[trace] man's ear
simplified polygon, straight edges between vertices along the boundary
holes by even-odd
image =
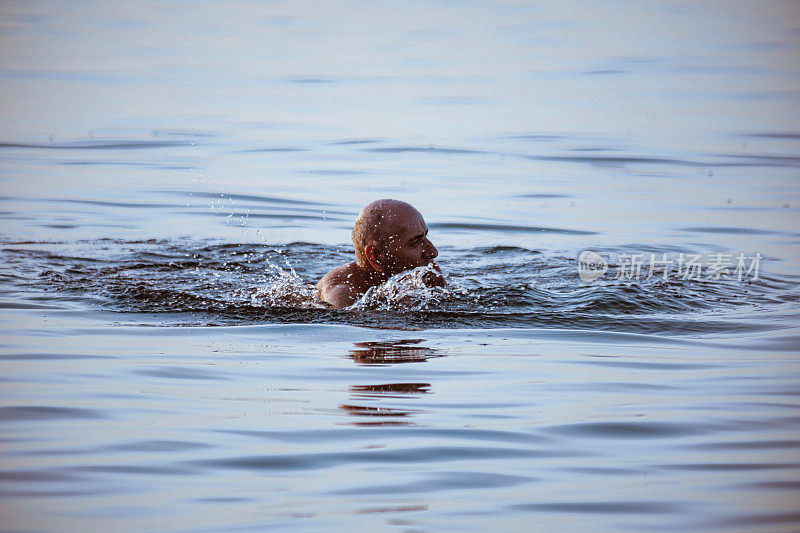
[[[376,253],[375,246],[371,244],[366,245],[364,250],[366,259],[375,271],[382,272],[385,270],[384,269],[379,260]]]

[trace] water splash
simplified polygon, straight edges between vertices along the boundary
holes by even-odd
[[[250,303],[255,307],[285,307],[307,309],[321,309],[328,308],[325,304],[316,299],[314,285],[305,283],[285,256],[278,250],[285,263],[286,269],[273,263],[267,258],[266,265],[268,272],[264,283],[253,292],[250,297]]]
[[[460,287],[450,284],[438,286],[444,279],[440,271],[432,265],[425,265],[393,276],[382,284],[371,288],[357,301],[346,309],[351,310],[401,310],[418,311],[434,309],[443,302],[465,293]]]

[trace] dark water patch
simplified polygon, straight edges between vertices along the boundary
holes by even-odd
[[[605,357],[594,360],[582,360],[571,362],[569,364],[590,365],[596,365],[650,371],[671,371],[675,370],[684,371],[693,371],[719,368],[713,365],[693,363],[668,363],[640,361],[626,361],[608,357]]]
[[[741,161],[737,165],[745,164],[753,166],[766,166],[789,167],[795,167],[800,166],[800,157],[792,156],[765,155],[747,154],[721,154],[718,156],[730,159],[737,159]]]
[[[508,233],[549,233],[569,235],[598,235],[597,232],[548,227],[526,226],[520,225],[498,224],[463,223],[451,222],[435,222],[427,224],[429,228],[438,229],[451,229],[469,231],[486,231]]]
[[[785,210],[798,211],[800,208],[792,207],[787,203],[778,202],[774,206],[764,207],[730,205],[705,207],[706,210],[719,211],[730,211],[753,212],[775,212]]]
[[[431,438],[458,441],[471,441],[502,442],[523,444],[542,443],[549,443],[553,439],[539,434],[472,428],[396,428],[372,430],[367,428],[354,433],[351,429],[334,429],[279,431],[257,430],[216,430],[227,435],[234,435],[280,442],[301,443],[316,443],[320,441],[341,442],[366,439],[386,439],[392,441],[399,439],[419,440],[425,438]]]
[[[681,446],[682,449],[703,450],[717,451],[724,450],[751,450],[755,451],[768,450],[800,449],[800,440],[788,439],[790,440],[775,440],[712,442]]]
[[[594,391],[610,393],[643,393],[651,391],[673,391],[682,390],[680,387],[647,383],[627,383],[623,382],[617,383],[611,383],[597,382],[590,385],[581,384],[556,385],[548,388],[564,391],[573,390],[577,392],[590,390]]]
[[[181,204],[144,203],[124,202],[95,201],[93,200],[64,199],[42,199],[33,201],[39,201],[57,203],[102,206],[109,207],[132,208],[168,208],[185,207]]]
[[[0,142],[0,148],[21,148],[44,149],[88,150],[123,149],[145,149],[160,148],[182,146],[194,146],[194,142],[175,140],[149,141],[148,140],[87,140],[83,141],[62,142],[40,143],[30,143]]]
[[[585,71],[580,73],[581,75],[598,76],[617,75],[630,73],[624,70],[608,69],[603,70],[599,70]]]
[[[19,353],[17,354],[6,354],[0,355],[0,360],[20,360],[24,361],[73,360],[106,359],[113,359],[113,356],[108,356],[81,354],[46,353]]]
[[[151,163],[112,161],[61,161],[57,164],[68,166],[112,166],[135,167],[152,167]]]
[[[93,409],[44,406],[5,406],[0,408],[0,420],[7,421],[67,420],[84,419],[101,419],[106,417],[101,411]]]
[[[800,133],[780,132],[769,132],[765,133],[747,133],[741,134],[741,136],[750,137],[770,139],[783,139],[800,140]]]
[[[541,194],[532,193],[528,194],[524,194],[514,195],[515,198],[525,198],[546,199],[554,199],[569,198],[573,198],[573,196],[561,194]]]
[[[54,310],[63,309],[63,307],[48,305],[37,304],[18,302],[14,302],[0,301],[0,309],[33,309],[50,310]]]
[[[768,431],[775,430],[779,431],[792,430],[800,427],[800,417],[792,416],[773,416],[771,417],[760,417],[756,419],[751,418],[733,419],[723,419],[715,421],[709,428],[718,431],[723,431],[738,432],[752,430],[759,430]],[[752,394],[764,394],[759,391],[753,391]]]
[[[290,83],[303,84],[328,84],[337,83],[337,80],[333,79],[325,78],[292,78],[288,80]]]
[[[45,71],[33,69],[4,69],[1,75],[22,80],[34,80],[63,81],[86,84],[115,85],[123,85],[132,81],[130,76],[122,73],[79,71],[57,70],[47,70]]]
[[[403,513],[425,511],[429,510],[430,506],[426,505],[408,505],[404,506],[391,506],[371,507],[359,509],[356,513],[363,515],[393,513]],[[387,522],[387,524],[409,526],[414,524],[410,521],[402,521],[395,519]]]
[[[794,336],[779,336],[770,338],[765,341],[765,345],[768,349],[778,351],[788,351],[786,352],[800,351],[800,335],[796,335]],[[796,393],[800,395],[800,392]]]
[[[514,505],[510,506],[511,509],[519,511],[552,512],[560,513],[603,514],[636,514],[653,515],[670,514],[682,511],[685,505],[673,502],[645,501],[600,501],[598,502],[568,502],[534,503]]]
[[[120,444],[104,446],[98,449],[108,452],[142,452],[149,453],[154,452],[158,453],[163,452],[183,452],[193,450],[210,448],[215,446],[209,444],[197,442],[168,440],[143,440]]]
[[[319,206],[326,205],[318,202],[292,199],[253,195],[249,195],[225,193],[211,193],[199,191],[181,191],[177,190],[171,191],[165,190],[163,191],[151,191],[156,193],[177,195],[178,196],[200,198],[206,198],[218,200],[224,200],[228,199],[237,200],[244,200],[272,204],[305,205],[317,205]]]
[[[446,155],[463,155],[476,154],[485,155],[491,153],[482,150],[464,149],[429,147],[416,147],[411,146],[407,147],[390,147],[370,148],[365,150],[365,151],[377,153],[430,153]]]
[[[424,480],[408,483],[359,486],[361,487],[335,491],[331,494],[343,495],[366,496],[374,494],[415,494],[433,492],[459,490],[476,490],[511,487],[536,481],[536,478],[524,476],[478,472],[440,472],[426,475]]]
[[[210,211],[182,211],[182,214],[201,216],[245,218],[254,219],[272,219],[305,220],[317,220],[321,221],[328,220],[346,220],[342,218],[330,216],[321,212],[319,215],[311,215],[291,213],[265,213],[239,212],[219,210],[218,212]]]
[[[607,476],[622,476],[626,477],[631,476],[640,475],[644,472],[640,469],[630,468],[604,467],[568,467],[563,470],[580,474],[594,476],[598,475]]]
[[[790,386],[784,386],[755,391],[760,395],[768,397],[773,396],[800,397],[800,388],[795,385]]]
[[[588,422],[556,426],[546,428],[545,431],[562,435],[609,439],[646,439],[679,438],[704,433],[700,429],[691,427],[687,424],[680,424],[660,422]]]
[[[777,480],[775,481],[760,481],[742,484],[742,488],[749,488],[773,490],[800,491],[800,481],[792,480]]]
[[[219,503],[244,503],[253,501],[253,498],[227,497],[212,497],[208,498],[202,498],[194,499],[193,501],[203,504],[210,503],[218,504]]]
[[[681,231],[697,233],[733,234],[736,235],[774,235],[781,234],[781,232],[752,228],[713,226],[707,226],[703,227],[694,226],[692,227],[686,227],[676,228],[676,231]]]
[[[709,526],[723,528],[739,528],[749,526],[765,526],[794,525],[798,526],[795,530],[800,529],[800,512],[789,512],[787,513],[763,513],[743,514],[710,522],[705,525]]]
[[[190,465],[250,471],[315,470],[347,464],[369,463],[386,464],[418,464],[457,461],[513,459],[524,458],[548,458],[565,456],[565,452],[554,450],[538,450],[510,448],[484,447],[479,448],[446,446],[440,447],[428,447],[421,446],[408,449],[378,449],[348,452],[280,454],[188,461]]]
[[[194,166],[180,165],[158,165],[153,168],[161,170],[197,170],[198,167]]]
[[[301,148],[279,147],[270,147],[268,148],[259,148],[240,150],[235,151],[234,153],[281,153],[304,152],[308,150]]]
[[[84,479],[83,476],[79,476],[74,474],[58,470],[49,469],[47,470],[18,470],[0,471],[0,481],[23,482],[41,482],[45,483],[62,482],[72,482]]]
[[[703,163],[696,161],[678,159],[655,157],[631,156],[557,156],[520,154],[521,157],[531,160],[576,163],[585,163],[600,166],[620,166],[631,164],[663,165],[684,166],[696,167],[709,166],[711,163]]]
[[[104,264],[104,260],[99,258],[70,255],[64,255],[46,250],[17,249],[13,248],[5,248],[0,251],[17,255],[21,258],[26,256],[50,262],[55,266],[73,266],[77,264]],[[33,244],[54,244],[52,243],[17,243],[18,245]]]
[[[708,463],[674,464],[667,464],[657,465],[658,468],[670,470],[692,471],[701,472],[725,472],[748,471],[770,470],[791,469],[800,469],[800,463]]]
[[[541,134],[524,134],[520,135],[513,135],[504,137],[508,139],[513,139],[526,140],[540,142],[552,142],[561,141],[566,139],[566,137],[561,135]]]
[[[428,401],[425,405],[432,408],[438,408],[454,410],[471,411],[491,410],[502,409],[514,409],[523,407],[527,404],[523,402],[506,402],[500,403],[494,402],[490,403],[486,402],[461,402],[444,404]],[[486,414],[479,415],[473,412],[474,416],[505,418],[513,418],[498,415]],[[449,374],[453,376],[459,373]]]
[[[143,440],[125,443],[105,445],[88,448],[63,448],[28,450],[20,453],[24,455],[53,456],[82,455],[89,456],[98,454],[119,453],[183,453],[201,449],[213,448],[213,445],[202,443],[186,441],[162,440]]]
[[[54,224],[37,224],[36,227],[44,227],[54,229],[62,229],[85,228],[103,228],[116,230],[121,229],[132,229],[134,224],[117,224],[107,223],[103,224],[99,223],[87,223],[85,224],[76,225]],[[98,214],[97,212],[92,214]]]
[[[117,494],[128,491],[124,490],[103,488],[101,489],[69,489],[59,490],[55,489],[45,490],[12,490],[0,489],[0,497],[9,498],[71,498],[83,496],[100,496],[112,493]],[[3,530],[6,531],[14,531],[12,530]]]
[[[234,203],[232,202],[228,205],[218,204],[212,213],[218,216],[224,215],[234,217],[246,217],[266,211],[272,211],[278,214],[287,213],[291,214],[302,213],[312,213],[330,219],[329,215],[344,215],[348,221],[355,219],[356,214],[352,212],[330,209],[319,207],[309,207],[291,206],[280,204],[272,205],[260,204]],[[234,207],[237,211],[233,211]]]
[[[343,176],[365,174],[365,171],[352,170],[338,169],[316,169],[312,170],[298,170],[297,173],[318,175],[325,176]]]
[[[221,136],[219,133],[210,132],[188,131],[173,131],[157,130],[153,130],[152,134],[157,137],[161,135],[184,138],[186,137],[191,138],[213,138]]]
[[[539,251],[517,246],[501,245],[494,245],[496,246],[481,247],[477,247],[465,252],[466,257],[475,254],[482,254],[486,255],[493,254],[499,254],[506,253],[518,256],[522,254],[533,254],[538,255],[542,253]]]
[[[356,145],[373,144],[378,143],[383,141],[380,139],[348,139],[350,140],[335,141],[328,144],[333,145]]]
[[[738,409],[747,410],[752,410],[756,408],[779,409],[783,409],[800,410],[800,404],[794,403],[763,402],[729,402],[728,404]],[[800,396],[800,392],[798,392],[798,396]]]
[[[487,104],[495,100],[493,98],[483,97],[473,97],[451,96],[443,96],[441,97],[430,97],[416,98],[411,101],[426,105],[430,104],[435,105],[480,105]]]
[[[222,380],[229,379],[225,376],[219,375],[218,371],[212,371],[188,368],[184,367],[155,367],[133,371],[133,373],[145,376],[151,377],[171,379],[192,380]]]
[[[176,476],[197,475],[201,473],[196,469],[185,466],[126,465],[85,465],[81,466],[67,467],[64,469],[71,472],[84,473],[109,474],[138,475]]]

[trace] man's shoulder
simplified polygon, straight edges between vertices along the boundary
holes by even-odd
[[[327,273],[316,285],[319,298],[338,308],[345,307],[353,303],[361,296],[358,272],[355,263],[351,263],[336,268]]]
[[[339,285],[348,282],[356,272],[355,263],[350,263],[336,268],[328,272],[317,284],[317,288],[321,288],[322,286]]]

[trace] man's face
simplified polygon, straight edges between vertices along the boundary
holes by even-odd
[[[420,213],[412,208],[392,213],[389,219],[391,224],[388,238],[383,243],[381,255],[383,259],[382,263],[387,273],[392,275],[431,263],[438,255],[438,251],[427,237],[428,229]]]

